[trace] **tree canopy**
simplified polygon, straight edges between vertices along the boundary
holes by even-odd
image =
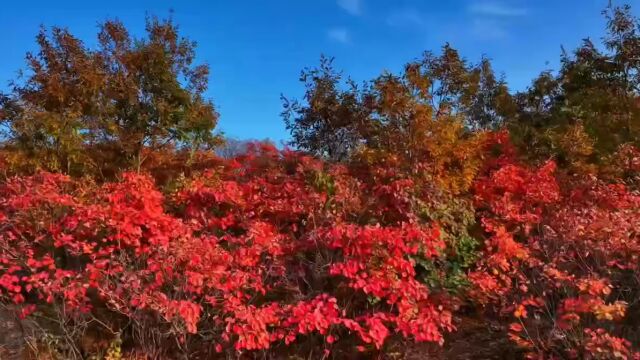
[[[452,126],[460,139],[467,139],[490,129],[507,128],[515,142],[532,161],[543,161],[551,157],[576,171],[594,171],[611,161],[610,157],[624,144],[638,145],[640,141],[640,36],[638,19],[633,16],[629,6],[608,7],[603,13],[607,21],[606,34],[599,45],[589,39],[572,52],[562,51],[560,68],[557,72],[544,71],[522,92],[510,91],[504,77],[496,75],[488,57],[472,64],[447,43],[438,55],[427,51],[423,57],[407,64],[401,74],[384,73],[375,79],[358,84],[333,68],[331,59],[323,57],[319,67],[304,70],[300,79],[307,86],[302,100],[285,100],[284,118],[292,137],[291,144],[300,149],[333,161],[346,161],[365,151],[382,150],[402,156],[411,164],[411,158],[427,156],[424,148],[438,142],[433,140],[434,128]]]
[[[196,44],[180,35],[178,27],[171,21],[149,17],[146,24],[146,38],[134,38],[119,20],[109,20],[99,26],[97,48],[90,48],[64,28],[41,29],[37,37],[38,52],[26,54],[27,67],[24,78],[14,81],[10,93],[0,97],[0,111],[5,127],[6,146],[18,150],[19,157],[13,161],[35,162],[34,166],[74,173],[101,169],[105,161],[116,168],[140,167],[146,150],[157,150],[168,146],[185,147],[197,147],[215,143],[213,132],[218,116],[211,101],[204,96],[208,86],[209,68],[205,65],[194,65]]]

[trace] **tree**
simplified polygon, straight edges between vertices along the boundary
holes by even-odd
[[[442,47],[441,54],[437,56],[431,52],[425,52],[422,59],[409,63],[405,68],[407,78],[414,83],[420,90],[418,94],[428,101],[435,110],[434,117],[444,114],[460,116],[463,120],[466,126],[472,129],[483,129],[495,127],[501,124],[506,116],[512,111],[511,100],[506,83],[503,78],[496,77],[489,59],[484,58],[477,64],[472,64],[460,56],[457,50],[446,44]]]
[[[27,54],[27,75],[24,81],[14,81],[10,94],[5,95],[0,102],[0,111],[10,131],[5,146],[14,148],[31,159],[38,159],[36,166],[78,174],[91,168],[100,169],[103,163],[110,162],[116,168],[134,167],[139,169],[145,159],[145,151],[160,149],[167,146],[194,147],[214,143],[217,139],[212,132],[218,117],[213,105],[204,95],[208,85],[209,68],[205,65],[193,65],[196,44],[179,35],[178,27],[170,20],[161,20],[152,17],[147,19],[145,38],[133,38],[122,23],[112,19],[100,25],[97,49],[91,49],[65,29],[56,27],[49,31],[42,29],[37,37],[39,52]]]
[[[560,70],[555,76],[550,72],[542,73],[527,91],[516,95],[518,106],[518,115],[511,120],[511,130],[514,137],[536,157],[557,156],[560,165],[578,167],[591,164],[606,163],[608,156],[615,153],[622,144],[638,144],[640,140],[640,108],[638,101],[640,86],[640,35],[638,31],[640,23],[632,14],[629,6],[611,7],[604,11],[607,22],[607,34],[603,39],[602,48],[589,39],[585,39],[582,45],[571,54],[563,51]]]
[[[424,127],[425,121],[439,121],[446,118],[456,118],[466,130],[478,130],[498,127],[515,112],[515,105],[504,80],[495,76],[488,58],[477,64],[471,64],[461,57],[456,50],[447,44],[442,49],[441,55],[437,56],[427,51],[422,58],[406,65],[403,73],[399,75],[386,73],[359,87],[350,79],[343,83],[342,74],[334,70],[331,59],[322,57],[319,68],[304,70],[300,79],[307,86],[303,102],[285,100],[284,118],[292,136],[292,144],[299,148],[335,161],[344,161],[364,149],[386,149],[396,153],[404,152],[411,157],[404,145],[414,146],[423,141],[429,130]]]
[[[334,59],[322,56],[319,68],[309,69],[303,69],[299,80],[305,84],[304,103],[283,97],[284,109],[282,113],[287,128],[290,132],[292,137],[291,143],[300,149],[334,161],[342,161],[347,159],[365,139],[372,123],[368,118],[371,112],[363,105],[365,93],[351,79],[347,80],[347,90],[343,89],[342,75],[334,70],[332,63]]]
[[[499,127],[516,109],[504,81],[496,77],[487,58],[476,65],[470,64],[448,45],[444,45],[440,56],[427,52],[422,59],[407,64],[401,74],[386,73],[358,87],[352,80],[342,81],[342,75],[333,69],[331,60],[323,57],[319,68],[304,71],[301,80],[307,85],[303,102],[285,100],[285,119],[292,136],[292,144],[298,148],[334,161],[388,161],[400,171],[437,183],[444,188],[458,193],[470,185],[481,163],[481,150],[484,137],[483,130]]]

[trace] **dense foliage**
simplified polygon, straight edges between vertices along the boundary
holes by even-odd
[[[121,22],[113,20],[101,24],[96,49],[90,48],[63,28],[42,29],[37,37],[39,52],[27,54],[27,70],[23,79],[12,84],[11,94],[0,96],[0,119],[5,122],[6,147],[11,150],[7,158],[13,166],[26,171],[36,169],[54,170],[77,175],[91,173],[101,176],[107,176],[118,170],[130,167],[140,167],[147,157],[148,150],[157,151],[168,146],[194,148],[215,143],[216,139],[212,132],[217,122],[217,115],[211,102],[204,97],[208,82],[209,68],[205,65],[193,66],[196,44],[180,36],[177,26],[170,21],[148,18],[146,26],[147,37],[138,39],[131,36]]]
[[[588,40],[573,55],[565,54],[559,74],[543,73],[527,91],[512,95],[486,59],[471,65],[447,44],[440,55],[429,54],[407,65],[401,74],[384,74],[370,82],[345,84],[326,58],[318,69],[305,70],[301,79],[307,86],[303,101],[286,100],[284,113],[296,150],[278,149],[269,143],[230,141],[216,152],[203,148],[218,141],[212,132],[217,116],[205,93],[207,68],[192,67],[194,44],[180,37],[171,21],[148,20],[148,39],[134,41],[118,21],[101,25],[98,50],[89,50],[62,28],[38,35],[41,54],[27,56],[31,76],[0,98],[0,120],[7,124],[0,162],[0,315],[11,312],[21,319],[25,351],[38,358],[172,359],[177,358],[408,358],[420,342],[444,349],[470,321],[498,328],[497,335],[509,339],[511,358],[550,359],[640,359],[640,168],[638,95],[640,39],[637,21],[626,7],[607,10],[608,34],[602,51]]]

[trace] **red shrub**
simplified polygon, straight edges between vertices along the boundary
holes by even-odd
[[[265,145],[198,175],[167,185],[170,190],[160,191],[149,176],[126,173],[120,181],[101,185],[47,173],[9,179],[0,187],[0,301],[20,305],[20,316],[57,320],[44,326],[53,333],[81,334],[86,331],[62,331],[67,327],[120,335],[131,348],[150,356],[171,357],[180,354],[195,357],[211,357],[214,352],[235,353],[321,347],[327,353],[352,347],[360,351],[382,351],[390,339],[443,343],[446,334],[454,329],[454,310],[465,298],[483,306],[509,325],[509,337],[535,358],[636,358],[638,312],[640,241],[640,195],[624,185],[558,172],[553,161],[536,168],[516,163],[506,140],[497,134],[503,154],[488,156],[484,175],[475,180],[473,195],[480,229],[475,229],[465,212],[465,196],[457,194],[458,204],[423,179],[406,176],[389,166],[333,166],[291,151],[280,151]],[[472,285],[449,292],[439,281],[457,271]],[[468,239],[472,234],[484,240],[479,257]]]
[[[631,358],[630,342],[613,335],[636,337],[624,323],[628,303],[637,297],[640,283],[637,274],[640,251],[640,196],[627,190],[623,185],[606,184],[594,178],[554,176],[554,163],[548,163],[537,170],[518,165],[508,164],[478,180],[475,191],[482,224],[488,236],[484,257],[470,277],[477,287],[470,294],[484,304],[493,303],[499,305],[502,312],[512,313],[511,337],[516,343],[530,349],[532,355],[607,358]]]
[[[445,246],[435,225],[415,222],[406,189],[393,183],[369,186],[338,167],[333,168],[297,154],[265,148],[185,182],[167,199],[146,176],[128,173],[120,181],[100,186],[46,173],[7,181],[0,192],[0,286],[1,296],[38,313],[54,311],[74,324],[94,320],[113,331],[129,331],[118,327],[129,322],[140,326],[198,350],[213,346],[217,352],[227,348],[237,351],[268,349],[277,343],[289,344],[318,333],[327,348],[350,333],[379,350],[393,333],[420,341],[443,342],[443,332],[453,330],[451,314],[443,297],[431,299],[428,287],[417,279],[413,257],[435,258]],[[390,213],[384,224],[366,225]]]

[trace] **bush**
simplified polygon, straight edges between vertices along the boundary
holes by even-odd
[[[333,348],[342,349],[356,343],[356,352],[381,351],[390,337],[442,343],[444,333],[453,330],[452,303],[445,292],[431,292],[416,273],[416,258],[426,260],[439,258],[446,246],[435,223],[420,220],[412,209],[415,202],[411,180],[389,173],[378,184],[366,184],[342,167],[328,165],[293,152],[282,152],[266,147],[227,162],[215,169],[182,181],[171,193],[163,195],[148,176],[125,172],[120,181],[102,185],[49,173],[11,178],[2,187],[0,205],[1,247],[0,286],[3,302],[20,305],[21,314],[41,320],[43,331],[67,344],[56,349],[64,358],[85,354],[86,332],[94,331],[152,357],[190,356],[203,358],[214,353],[264,351],[291,344],[297,347],[319,346],[329,353]]]

